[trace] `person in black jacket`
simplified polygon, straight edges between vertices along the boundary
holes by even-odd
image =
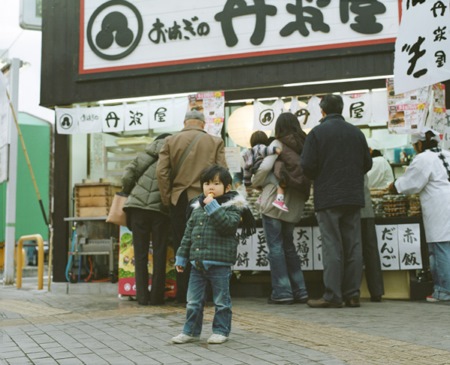
[[[363,268],[361,234],[360,209],[365,206],[364,195],[364,174],[372,168],[372,161],[365,136],[357,127],[345,121],[342,115],[343,101],[341,96],[329,94],[324,96],[320,103],[323,117],[320,124],[314,128],[307,136],[301,158],[301,165],[306,176],[314,181],[314,202],[316,214],[322,238],[323,276],[325,291],[321,299],[308,301],[309,307],[322,308],[342,308],[342,302],[351,307],[360,307],[359,299]]]

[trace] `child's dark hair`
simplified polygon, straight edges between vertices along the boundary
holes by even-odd
[[[219,165],[213,165],[204,169],[201,174],[200,181],[200,186],[203,187],[203,183],[211,181],[217,176],[218,176],[219,180],[222,182],[225,187],[232,184],[232,177],[228,169]]]
[[[262,131],[259,130],[252,133],[250,140],[250,143],[251,147],[254,147],[255,145],[262,144],[267,146],[268,144],[268,137],[266,133]]]

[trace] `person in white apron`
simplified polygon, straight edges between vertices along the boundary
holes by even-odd
[[[429,129],[424,129],[419,133],[411,136],[411,142],[417,153],[403,175],[389,186],[389,190],[394,193],[411,194],[420,194],[420,199],[425,233],[429,254],[430,267],[434,287],[433,294],[426,299],[430,302],[450,301],[450,180],[450,151],[441,150],[438,146],[440,140],[438,132]]]

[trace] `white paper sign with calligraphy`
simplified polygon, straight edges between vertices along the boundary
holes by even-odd
[[[150,120],[149,125],[150,129],[154,129],[155,131],[163,129],[166,130],[181,130],[184,125],[184,118],[187,110],[188,102],[188,98],[173,98],[169,99],[165,99],[153,100],[149,102],[150,116]]]
[[[398,225],[399,249],[400,267],[401,270],[411,270],[418,269],[422,268],[421,248],[420,241],[420,224],[404,224],[402,225]]]
[[[255,270],[266,270],[270,269],[270,266],[268,256],[269,251],[263,228],[257,228],[255,235],[252,236],[252,240],[255,253]]]
[[[242,229],[238,229],[239,243],[237,249],[237,257],[236,262],[234,266],[234,270],[255,270],[256,268],[255,261],[256,263],[255,256],[256,252],[253,245],[253,236],[245,238],[241,235]]]
[[[148,102],[138,102],[140,103],[126,104],[125,107],[125,131],[148,131],[149,127],[149,109]]]
[[[76,106],[77,113],[78,119],[78,133],[98,133],[102,132],[102,107],[88,107],[84,108]]]
[[[343,115],[346,120],[347,121],[355,125],[367,125],[371,122],[372,110],[372,105],[371,100],[370,93],[359,93],[361,94],[342,95],[344,103]]]
[[[55,107],[56,123],[56,129],[59,134],[71,134],[78,133],[78,113],[77,108],[61,108]]]
[[[378,247],[380,254],[380,258],[382,270],[400,270],[399,259],[399,250],[398,233],[398,229],[397,225],[377,225],[376,228]]]
[[[253,105],[254,107],[254,119],[253,130],[274,130],[276,121],[279,115],[284,112],[284,105],[283,100],[279,99],[271,104],[266,104],[256,100]]]
[[[429,0],[425,1],[402,1],[402,18],[395,46],[395,60],[394,65],[395,91],[396,95],[431,85],[435,83],[450,79],[450,64],[448,60],[450,53],[450,37],[448,32],[450,11],[450,0],[442,1]]]
[[[323,270],[323,264],[322,245],[322,238],[321,234],[320,229],[318,226],[314,226],[312,229],[313,243],[313,269],[316,270]]]
[[[313,236],[312,227],[296,227],[294,230],[294,244],[301,263],[301,267],[303,271],[309,271],[313,270]]]
[[[102,128],[103,132],[114,132],[119,133],[124,131],[124,115],[125,109],[124,105],[114,106],[110,106],[102,105]]]

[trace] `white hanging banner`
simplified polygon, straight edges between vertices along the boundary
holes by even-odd
[[[102,105],[102,128],[103,132],[117,132],[119,133],[124,131],[124,109],[125,109],[124,105],[112,106]]]
[[[73,134],[78,133],[78,113],[77,108],[61,108],[55,107],[56,121],[56,129],[59,134]]]
[[[82,107],[76,106],[77,113],[78,127],[78,133],[98,133],[102,132],[102,107]]]
[[[264,104],[257,100],[253,103],[254,109],[254,119],[253,130],[274,130],[276,121],[279,115],[284,112],[284,104],[282,100],[278,98],[274,103],[270,105]]]
[[[369,93],[361,93],[357,94],[347,94],[342,96],[344,103],[343,116],[345,120],[355,125],[366,125],[370,123],[371,119],[371,99]]]
[[[424,1],[402,1],[402,18],[395,46],[394,76],[395,80],[395,94],[400,94],[450,79],[450,64],[448,60],[450,45],[450,37],[448,31],[448,23],[450,8],[450,1],[422,0]]]
[[[158,100],[151,100],[149,103],[150,117],[149,124],[149,128],[154,130],[161,129],[166,129],[174,126],[175,122],[174,105],[174,99],[160,99]],[[186,109],[183,112],[182,122],[183,122]]]
[[[144,101],[144,102],[135,103],[131,104],[125,104],[125,131],[147,131],[149,128],[149,124],[150,114],[149,109],[148,102]]]
[[[320,98],[316,96],[312,96],[309,100],[307,105],[307,109],[309,113],[308,119],[306,124],[303,127],[306,129],[311,129],[318,125],[320,121],[322,118],[321,109],[319,105],[321,100]]]
[[[174,98],[173,101],[173,126],[174,130],[181,130],[184,126],[184,120],[187,110],[188,110],[189,100],[187,97],[182,97],[178,98]]]
[[[371,124],[384,125],[385,127],[389,118],[388,107],[387,90],[378,90],[370,92],[371,98],[371,109],[372,115],[371,120]]]

